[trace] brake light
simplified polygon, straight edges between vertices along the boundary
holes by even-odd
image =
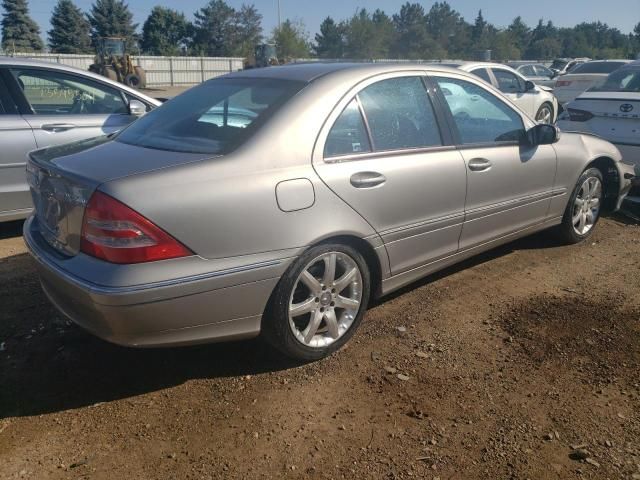
[[[558,87],[563,87],[570,86],[572,82],[573,81],[562,80],[557,80],[559,81],[556,81],[555,85],[556,89]]]
[[[584,122],[590,120],[595,116],[591,112],[572,108],[567,108],[568,115],[570,120],[576,122]]]
[[[87,254],[112,263],[125,264],[138,263],[162,260],[193,255],[191,251],[167,233],[138,213],[112,197],[96,190],[91,197],[85,210],[81,234],[81,251]]]

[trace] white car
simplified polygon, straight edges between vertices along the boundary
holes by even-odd
[[[583,92],[590,88],[601,86],[606,80],[608,75],[631,61],[629,60],[597,60],[584,63],[574,68],[570,73],[557,77],[554,89],[554,93],[563,107],[567,103],[573,100]]]
[[[609,75],[603,85],[591,88],[566,105],[566,109],[559,118],[558,125],[563,131],[576,131],[595,134],[613,143],[621,152],[626,163],[635,164],[637,175],[640,175],[640,60],[620,68]]]
[[[445,65],[455,67],[478,76],[500,91],[523,111],[540,123],[547,123],[551,124],[556,121],[558,112],[558,103],[551,88],[537,85],[525,78],[513,69],[505,65],[493,63],[462,62],[460,63],[449,63]]]
[[[550,67],[557,75],[562,75],[566,74],[570,72],[577,66],[583,63],[590,61],[591,59],[587,57],[580,57],[578,58],[558,58],[553,61]]]

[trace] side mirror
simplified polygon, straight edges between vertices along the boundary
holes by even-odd
[[[526,140],[528,144],[532,146],[543,145],[547,145],[555,143],[560,139],[560,130],[556,126],[548,124],[539,124],[526,131]]]
[[[146,112],[146,108],[145,104],[138,100],[133,99],[129,101],[128,110],[129,108],[129,114],[135,116],[139,117],[144,115]]]
[[[525,82],[525,91],[527,92],[531,91],[535,89],[535,85],[534,82],[528,80],[526,81]]]

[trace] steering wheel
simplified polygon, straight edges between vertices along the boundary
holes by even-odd
[[[69,113],[76,114],[84,114],[89,113],[88,108],[88,100],[85,94],[79,91],[74,97],[72,106]]]

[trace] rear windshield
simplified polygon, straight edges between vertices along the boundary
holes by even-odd
[[[608,62],[589,62],[581,64],[571,70],[571,74],[595,74],[610,73],[616,70],[627,63],[621,62],[610,61]]]
[[[559,70],[563,69],[568,63],[568,61],[566,60],[561,60],[558,59],[554,60],[551,66],[551,68]]]
[[[304,87],[304,82],[270,79],[244,78],[221,78],[212,80],[191,89],[150,112],[120,133],[116,138],[118,142],[149,148],[181,152],[213,154],[222,154],[227,153],[246,141],[277,109]]]
[[[640,68],[622,68],[611,74],[607,78],[606,82],[601,86],[590,89],[590,91],[613,92],[640,92]]]

